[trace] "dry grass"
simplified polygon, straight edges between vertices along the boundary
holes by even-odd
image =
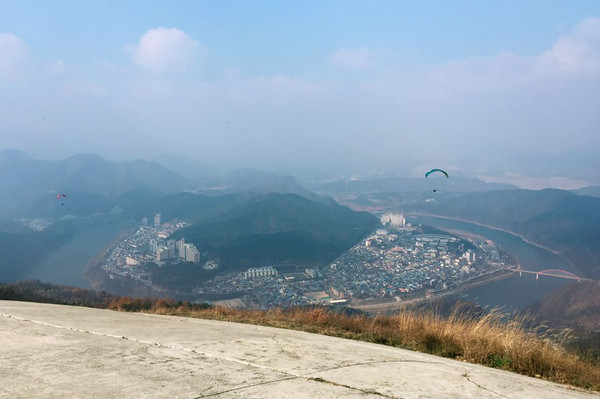
[[[553,340],[525,327],[524,318],[510,317],[496,311],[477,317],[467,315],[458,307],[446,318],[433,311],[423,311],[407,310],[397,315],[372,317],[343,315],[329,312],[322,308],[306,309],[302,308],[276,309],[264,311],[202,306],[164,300],[145,303],[141,300],[121,299],[108,306],[116,310],[139,310],[155,313],[253,324],[298,330],[400,347],[504,369],[522,374],[600,391],[600,368],[581,359]]]

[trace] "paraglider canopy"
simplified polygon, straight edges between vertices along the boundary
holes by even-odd
[[[448,173],[443,170],[439,169],[432,169],[425,173],[425,177],[427,177],[431,174],[435,172],[439,172],[443,173],[446,177],[446,178],[450,178],[449,177]]]
[[[65,198],[67,197],[66,194],[58,193],[56,197],[57,199],[61,199],[61,197],[65,197]],[[61,206],[64,206],[64,203],[61,203]]]
[[[440,169],[434,168],[436,169],[432,169],[425,173],[425,178],[429,177],[429,175],[433,173],[438,172],[444,175],[445,175],[446,178],[450,178],[449,177],[448,173],[441,169]],[[434,193],[438,191],[437,188],[434,188],[433,191]]]

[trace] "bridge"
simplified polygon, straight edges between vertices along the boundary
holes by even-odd
[[[561,278],[574,280],[581,281],[592,281],[592,280],[585,278],[580,277],[571,272],[565,270],[559,269],[548,269],[540,271],[534,271],[522,269],[510,269],[512,272],[519,273],[519,277],[523,275],[523,273],[528,274],[535,274],[537,281],[540,275],[544,276]]]

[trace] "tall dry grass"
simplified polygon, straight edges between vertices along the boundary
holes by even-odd
[[[507,316],[496,309],[484,315],[475,316],[456,307],[449,316],[443,316],[434,311],[406,310],[396,315],[369,317],[362,315],[347,315],[329,312],[323,308],[308,309],[304,308],[278,309],[264,311],[254,310],[244,310],[204,306],[163,300],[151,303],[135,300],[120,299],[108,307],[117,310],[140,310],[155,313],[253,324],[298,330],[400,347],[503,369],[526,375],[600,391],[600,368],[580,358],[566,349],[555,339],[540,334],[539,330],[528,328],[525,317]]]

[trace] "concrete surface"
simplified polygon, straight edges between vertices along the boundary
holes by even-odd
[[[128,313],[76,307],[8,301],[0,301],[0,398],[199,398],[428,398],[591,398],[600,399],[600,395],[498,370],[390,347],[294,331],[232,323],[164,316]]]

